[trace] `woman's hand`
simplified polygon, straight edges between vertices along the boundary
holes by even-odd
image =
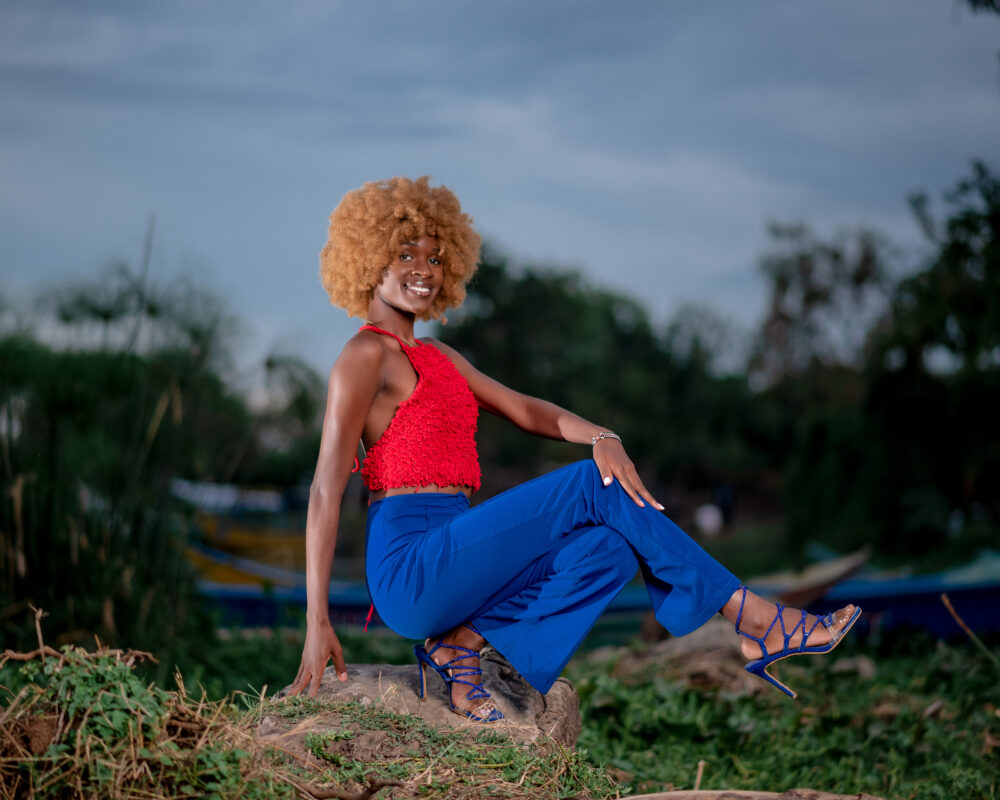
[[[610,486],[613,480],[617,479],[623,488],[637,505],[641,507],[645,505],[644,499],[660,511],[665,508],[652,496],[639,477],[633,463],[626,453],[621,442],[614,438],[601,438],[593,445],[593,458],[598,467],[605,486]]]
[[[339,680],[347,681],[347,674],[341,646],[330,622],[308,625],[300,666],[296,677],[289,691],[289,695],[299,694],[308,688],[308,695],[313,698],[317,693],[328,661],[332,657]]]

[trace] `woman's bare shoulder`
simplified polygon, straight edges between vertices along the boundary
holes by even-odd
[[[353,335],[345,344],[334,364],[332,372],[335,373],[346,370],[368,370],[380,368],[384,360],[386,352],[382,336],[371,331],[363,330]]]

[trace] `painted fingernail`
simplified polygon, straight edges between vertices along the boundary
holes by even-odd
[[[607,486],[611,484],[612,480],[613,479],[609,476],[604,478],[603,482],[605,486]]]
[[[659,510],[663,511],[666,509],[665,508],[662,504],[658,503],[657,502],[656,506]]]

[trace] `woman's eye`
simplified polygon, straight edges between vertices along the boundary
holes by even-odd
[[[402,261],[412,260],[412,256],[406,253],[401,253],[399,257]]]
[[[436,257],[430,257],[432,258],[428,259],[429,263],[436,265],[440,265],[441,263],[440,259]]]

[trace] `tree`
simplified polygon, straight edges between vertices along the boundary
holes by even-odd
[[[1000,366],[1000,181],[983,163],[974,162],[971,173],[946,194],[947,216],[934,218],[926,195],[915,195],[910,204],[933,252],[926,262],[897,281],[889,291],[882,315],[864,329],[854,359],[826,359],[812,355],[813,338],[802,336],[811,371],[784,370],[769,392],[779,398],[787,412],[786,506],[793,534],[816,536],[846,548],[870,541],[883,551],[917,557],[947,543],[975,545],[979,532],[1000,521]],[[844,291],[850,297],[854,281],[848,281]]]
[[[683,312],[661,333],[656,331],[642,305],[627,297],[588,285],[576,272],[538,267],[512,268],[504,258],[488,247],[461,311],[437,335],[458,349],[483,371],[515,389],[550,400],[620,432],[642,473],[650,480],[711,484],[721,470],[740,470],[759,465],[766,457],[751,442],[763,439],[758,430],[764,417],[749,410],[754,403],[745,380],[738,376],[721,377],[713,373],[718,323],[704,313]],[[498,490],[556,463],[585,457],[579,448],[512,435],[508,427],[483,414],[480,423],[480,451],[485,463],[507,468],[507,475],[492,468],[485,477],[496,482],[489,489]]]
[[[858,368],[863,363],[865,336],[872,322],[882,313],[889,288],[888,245],[881,235],[864,228],[838,234],[828,241],[821,240],[804,224],[772,223],[767,227],[773,248],[761,258],[760,267],[770,286],[768,310],[753,349],[748,368],[760,386],[772,385],[786,378],[801,376],[815,369]]]
[[[55,350],[20,332],[0,337],[0,432],[4,493],[0,506],[0,588],[5,643],[25,647],[34,637],[27,604],[43,608],[51,615],[46,628],[60,641],[91,641],[95,633],[105,642],[157,650],[165,676],[174,660],[190,654],[213,629],[196,590],[196,574],[184,555],[188,521],[169,495],[173,477],[215,481],[231,473],[234,456],[253,435],[249,412],[211,365],[225,357],[220,337],[227,321],[212,297],[190,292],[183,304],[153,303],[153,294],[125,268],[115,269],[90,299],[86,285],[63,292],[54,304],[64,324],[81,330],[75,349]],[[86,343],[96,321],[100,341]]]
[[[945,196],[950,215],[944,220],[934,219],[926,193],[915,194],[909,202],[934,254],[923,269],[902,281],[897,287],[890,313],[883,322],[880,345],[884,355],[893,347],[899,348],[896,357],[906,359],[918,369],[927,369],[926,359],[941,351],[949,355],[956,368],[967,371],[1000,369],[1000,180],[983,162],[975,161],[969,177],[963,179]]]

